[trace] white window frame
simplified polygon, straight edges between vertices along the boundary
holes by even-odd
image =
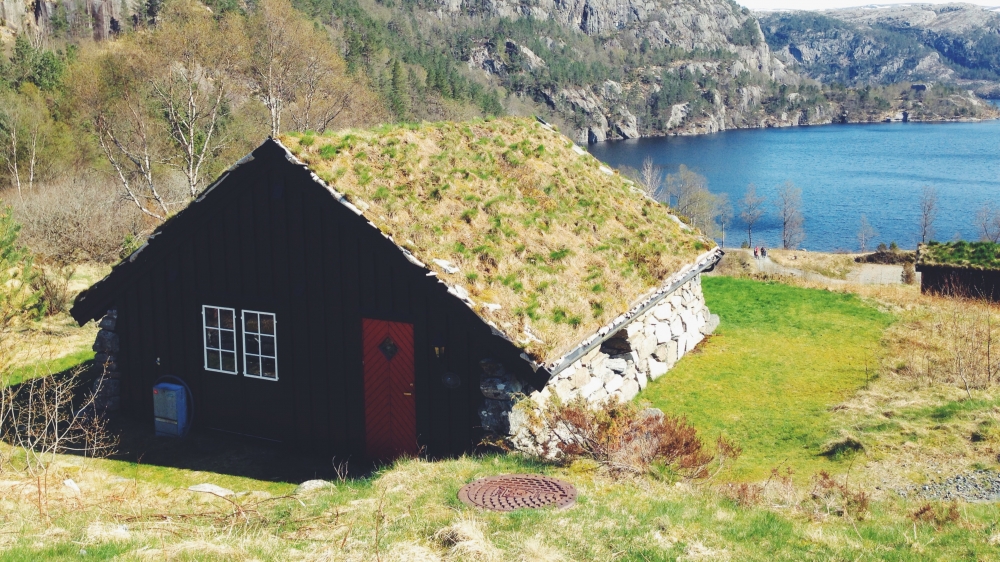
[[[277,313],[252,310],[241,310],[241,329],[243,340],[243,375],[250,378],[271,381],[279,381],[279,376],[277,349]],[[270,336],[274,338],[274,355],[264,355],[261,353],[247,353],[246,339],[247,335],[266,336]],[[264,334],[260,332],[247,332],[245,316],[247,313],[258,314],[258,331],[259,329],[260,315],[267,315],[272,317],[274,329],[274,334]],[[264,358],[273,359],[275,367],[274,372],[274,378],[261,375],[254,375],[249,373],[247,369],[247,356],[256,357],[260,360],[262,366]],[[258,351],[260,351],[259,342],[258,343]]]
[[[202,330],[203,340],[203,366],[205,370],[209,371],[235,375],[239,374],[237,337],[238,333],[235,324],[236,317],[235,313],[235,309],[231,308],[212,305],[202,305],[202,314],[203,326]],[[232,314],[233,320],[233,330],[223,328],[220,315],[218,327],[211,327],[207,326],[206,308],[212,308],[220,312],[227,311]],[[229,350],[220,348],[209,348],[207,332],[210,329],[219,331],[219,345],[222,346],[222,331],[232,332],[233,336],[233,349]],[[222,369],[222,353],[232,351],[234,362],[234,369],[231,371]],[[220,351],[219,369],[209,367],[208,360],[208,353],[210,349],[214,351]]]

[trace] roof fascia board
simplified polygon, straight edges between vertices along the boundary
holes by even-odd
[[[545,366],[550,376],[554,376],[594,349],[602,344],[674,292],[680,287],[701,273],[713,269],[724,254],[721,249],[715,248],[698,257],[694,262],[672,276],[662,285],[635,305],[627,312],[617,317],[610,323],[601,328],[577,347],[549,365]]]

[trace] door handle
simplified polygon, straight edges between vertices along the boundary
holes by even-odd
[[[406,396],[412,396],[412,393],[406,392],[404,392],[403,395]]]

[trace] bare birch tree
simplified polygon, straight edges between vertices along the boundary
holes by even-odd
[[[749,245],[753,246],[752,236],[753,228],[765,214],[764,207],[766,200],[763,196],[757,195],[756,186],[751,183],[747,188],[742,199],[738,202],[740,213],[740,217],[746,225],[747,229]]]
[[[262,0],[256,4],[247,22],[248,50],[248,61],[246,67],[246,74],[253,92],[266,108],[269,115],[271,136],[276,137],[280,134],[282,116],[288,104],[292,102],[299,87],[304,78],[300,63],[310,54],[301,52],[299,42],[296,38],[312,30],[305,29],[288,0]]]
[[[923,186],[920,201],[920,221],[919,225],[920,229],[921,243],[925,243],[932,239],[935,233],[934,224],[936,220],[938,212],[938,193],[936,189],[930,186]]]
[[[975,223],[981,239],[985,241],[996,243],[1000,242],[1000,212],[992,202],[987,201],[982,204],[975,217]]]
[[[802,191],[788,180],[783,186],[779,188],[776,202],[779,215],[782,225],[782,244],[784,249],[789,250],[797,249],[805,238],[804,219],[801,210],[802,202],[801,195]]]
[[[872,241],[878,234],[874,227],[870,223],[865,215],[863,213],[860,218],[859,228],[857,232],[857,238],[859,243],[860,249],[862,253],[866,252],[868,247]]]
[[[161,221],[169,215],[169,205],[159,189],[155,168],[166,163],[169,159],[162,133],[162,125],[157,122],[150,85],[151,79],[145,71],[147,65],[140,52],[121,49],[103,54],[83,69],[74,82],[76,97],[83,111],[88,113],[93,124],[99,145],[123,190],[125,199],[150,218]]]
[[[639,176],[639,182],[646,195],[651,198],[657,199],[663,185],[663,178],[662,169],[654,164],[652,158],[648,156],[643,161]]]
[[[227,139],[220,129],[227,110],[234,102],[233,95],[237,82],[235,75],[242,53],[241,30],[234,16],[217,20],[205,11],[180,3],[164,19],[156,34],[147,35],[138,48],[152,54],[151,91],[163,117],[164,124],[177,153],[167,162],[182,172],[186,178],[189,196],[194,199],[204,182],[205,163],[226,146]]]
[[[51,118],[47,107],[38,90],[33,84],[27,83],[22,86],[19,95],[11,94],[0,96],[0,157],[6,166],[12,186],[17,190],[18,196],[22,199],[22,187],[25,179],[29,191],[33,188],[39,168],[39,155],[51,126]]]

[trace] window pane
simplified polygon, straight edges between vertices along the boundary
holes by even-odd
[[[213,349],[219,349],[219,330],[212,328],[206,328],[206,347]]]
[[[245,331],[255,333],[259,332],[258,327],[258,323],[257,314],[253,313],[244,313]]]
[[[235,351],[235,333],[231,331],[221,331],[221,349],[231,351]]]
[[[245,353],[250,354],[260,354],[259,343],[258,336],[250,334],[245,334]]]
[[[213,327],[219,327],[218,309],[210,307],[207,307],[204,309],[205,313],[205,320],[206,326]]]
[[[221,323],[221,327],[232,330],[234,327],[234,311],[230,310],[221,310],[220,313]]]
[[[274,315],[266,314],[261,314],[260,317],[260,333],[265,334],[274,335]]]
[[[276,364],[275,359],[271,358],[262,358],[262,375],[269,378],[276,378]]]
[[[220,369],[220,352],[213,350],[208,350],[206,353],[207,364],[207,368],[212,369]]]
[[[223,352],[221,355],[221,360],[222,370],[229,372],[236,372],[236,357],[234,352]]]
[[[260,376],[260,358],[255,356],[246,356],[246,370],[247,374],[256,376]]]
[[[260,336],[260,345],[261,349],[260,354],[266,356],[275,357],[275,341],[273,336]]]

